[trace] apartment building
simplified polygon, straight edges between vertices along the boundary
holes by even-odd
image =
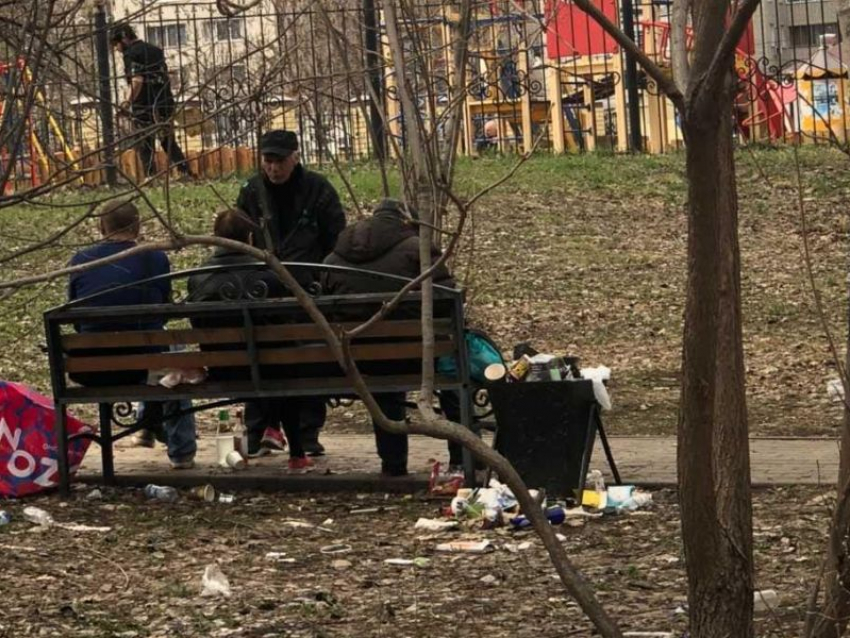
[[[834,40],[830,36],[840,37],[838,13],[840,0],[763,0],[753,20],[754,33],[757,58],[767,61],[766,70],[780,70],[786,73],[792,73],[800,64],[808,62],[818,51],[826,40]]]

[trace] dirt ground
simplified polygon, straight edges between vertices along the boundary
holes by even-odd
[[[140,490],[102,489],[102,500],[87,500],[91,488],[80,487],[67,502],[48,496],[25,502],[49,510],[57,521],[111,527],[109,532],[79,532],[34,526],[22,519],[23,503],[6,503],[13,522],[0,528],[0,567],[4,603],[0,612],[0,637],[54,636],[143,638],[204,637],[486,636],[490,638],[590,636],[593,631],[559,583],[538,539],[531,533],[502,530],[425,533],[413,529],[417,517],[436,517],[447,502],[376,495],[325,496],[237,493],[232,504],[191,502],[184,495],[176,504],[146,501]],[[628,631],[668,631],[680,637],[685,630],[686,587],[675,494],[660,490],[650,510],[592,520],[580,527],[558,526],[568,551],[598,592],[609,613]],[[780,603],[774,614],[757,617],[758,637],[798,636],[808,590],[818,569],[830,492],[824,489],[798,488],[757,491],[754,503],[756,586],[777,591]],[[441,554],[434,551],[438,543],[459,538],[490,539],[497,549],[484,555]],[[229,598],[200,596],[204,568],[215,562],[227,577],[233,593]],[[386,565],[385,559],[427,557],[424,567]],[[270,552],[283,552],[275,559],[265,557]]]

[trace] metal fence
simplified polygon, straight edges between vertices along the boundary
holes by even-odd
[[[221,16],[214,3],[114,0],[110,15],[81,16],[64,31],[58,63],[36,70],[25,59],[9,60],[0,68],[7,88],[1,105],[5,125],[22,121],[24,133],[16,144],[0,149],[0,162],[15,164],[13,187],[32,186],[49,179],[96,184],[105,180],[104,167],[114,162],[120,175],[139,180],[143,173],[132,147],[138,142],[132,119],[114,108],[127,90],[121,58],[105,46],[106,25],[119,21],[133,26],[141,38],[164,49],[177,108],[173,126],[194,174],[209,177],[252,169],[260,133],[274,127],[298,131],[304,160],[311,164],[365,160],[405,142],[405,116],[398,97],[398,79],[392,71],[383,10],[371,0],[337,1],[329,10],[315,3],[265,1],[234,17]],[[406,14],[398,21],[410,82],[422,119],[441,140],[446,109],[462,101],[461,153],[471,155],[494,152],[580,152],[596,150],[664,152],[684,144],[674,108],[606,33],[570,2],[548,0],[493,0],[475,4],[464,93],[452,95],[452,44],[459,36],[456,4],[417,2],[414,15]],[[764,0],[735,54],[735,72],[738,82],[733,118],[741,142],[846,143],[848,127],[848,75],[835,0]],[[666,0],[595,0],[602,11],[625,28],[653,60],[670,67],[670,3]]]

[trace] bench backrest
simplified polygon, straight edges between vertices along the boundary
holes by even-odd
[[[209,368],[211,381],[246,381],[257,390],[281,379],[299,379],[302,384],[317,386],[344,375],[320,331],[293,298],[265,299],[252,295],[234,295],[231,285],[227,301],[198,301],[184,299],[165,304],[134,306],[97,306],[99,295],[72,302],[44,313],[54,394],[58,400],[67,395],[69,377],[94,385],[146,385],[148,372],[169,369]],[[421,367],[420,293],[411,291],[392,314],[378,322],[351,344],[352,355],[365,375],[373,376],[418,375]],[[463,344],[463,292],[435,286],[435,356],[454,355],[460,361],[461,377],[466,378],[466,359]],[[394,296],[390,293],[339,296],[316,296],[316,303],[333,325],[348,329],[360,324]],[[241,266],[236,269],[219,267],[197,269],[168,274],[174,283],[193,275],[222,273],[260,268],[256,266]],[[292,269],[348,271],[340,267],[291,264]],[[102,323],[108,330],[77,333],[73,326],[83,324],[90,326]],[[364,276],[398,280],[399,288],[405,281],[390,276],[354,271]],[[167,330],[151,329],[151,324],[167,324]]]

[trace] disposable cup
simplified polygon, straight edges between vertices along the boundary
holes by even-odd
[[[226,459],[226,465],[234,469],[240,470],[246,468],[246,461],[238,451],[233,450],[227,454]]]
[[[191,489],[189,493],[192,500],[207,502],[213,502],[216,497],[216,493],[215,489],[212,485],[206,484],[208,485],[199,486]]]
[[[227,458],[230,453],[235,451],[233,435],[229,433],[227,434],[221,434],[216,437],[216,445],[218,464],[222,466],[228,466]]]

